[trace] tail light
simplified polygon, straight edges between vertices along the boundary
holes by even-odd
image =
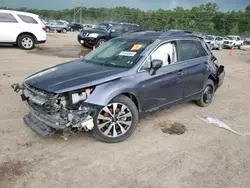
[[[46,31],[46,27],[41,28],[45,31]]]

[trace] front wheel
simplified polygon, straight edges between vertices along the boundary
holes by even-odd
[[[25,34],[23,35],[21,35],[18,39],[18,45],[21,49],[28,50],[32,50],[35,46],[35,40],[31,35]]]
[[[130,137],[134,132],[139,122],[139,113],[137,108],[134,102],[129,98],[125,96],[121,95],[121,96],[116,97],[106,106],[101,109],[95,114],[94,119],[94,123],[95,125],[92,131],[92,135],[97,139],[103,142],[110,143],[115,143],[123,141]]]
[[[96,46],[98,47],[106,42],[106,40],[104,39],[99,39]]]
[[[205,85],[205,87],[202,93],[201,97],[197,102],[198,106],[202,107],[206,107],[210,105],[212,102],[214,93],[215,85],[214,87],[214,82],[210,79],[208,79]]]
[[[62,30],[62,33],[66,33],[67,31],[64,27]]]
[[[222,51],[223,47],[220,45],[218,49],[220,50],[218,51]]]

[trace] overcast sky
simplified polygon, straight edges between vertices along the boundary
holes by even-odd
[[[250,0],[216,0],[218,1],[210,0],[212,1],[206,0],[122,0],[67,0],[0,0],[0,6],[5,6],[11,8],[25,7],[29,8],[48,9],[59,9],[72,8],[81,5],[85,7],[111,7],[124,6],[143,9],[145,10],[162,8],[163,9],[172,9],[177,6],[181,6],[185,8],[190,8],[194,6],[197,6],[203,3],[216,2],[221,10],[224,11],[233,10],[233,9],[237,10],[242,9],[243,11],[245,7],[250,4]]]

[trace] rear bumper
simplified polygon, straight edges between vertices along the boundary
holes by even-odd
[[[41,40],[36,42],[38,43],[36,44],[43,44],[47,41],[45,40]]]
[[[224,66],[221,65],[218,69],[217,75],[218,79],[218,83],[216,87],[216,90],[223,85],[225,76],[225,73]]]

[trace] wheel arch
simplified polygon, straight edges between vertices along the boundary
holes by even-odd
[[[138,110],[139,112],[140,110],[140,106],[139,102],[137,98],[134,94],[130,93],[122,93],[119,95],[123,95],[129,98],[133,101],[136,106]]]
[[[88,103],[94,104],[100,106],[105,106],[116,97],[122,95],[127,97],[131,99],[135,104],[139,112],[141,110],[139,99],[138,97],[132,88],[113,89],[107,89],[107,87],[97,87],[91,95],[87,98],[85,102]]]
[[[35,35],[33,33],[29,32],[23,32],[19,34],[16,39],[16,43],[18,43],[18,40],[20,36],[25,34],[30,35],[34,38],[35,42],[36,43],[37,43],[37,39]]]
[[[210,74],[207,79],[208,81],[209,79],[213,81],[215,86],[218,84],[218,80],[215,75],[211,74]],[[205,86],[204,85],[204,87],[205,87]],[[215,88],[214,87],[214,89],[215,89]]]

